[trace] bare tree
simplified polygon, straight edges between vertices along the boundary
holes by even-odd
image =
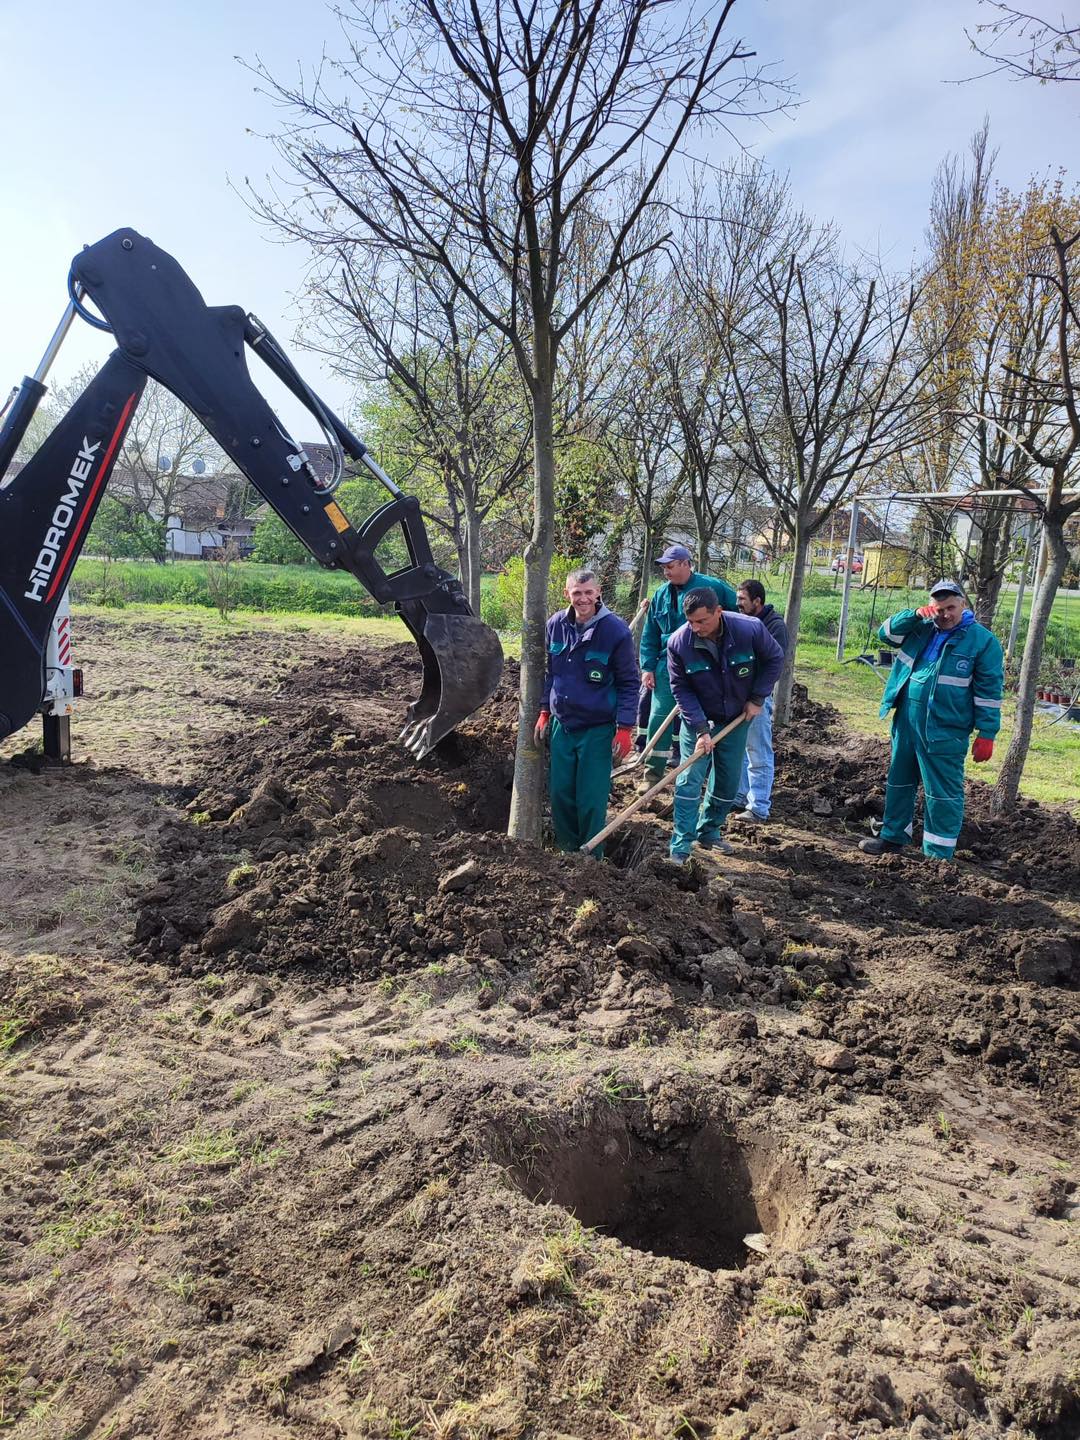
[[[758,284],[759,303],[728,345],[730,369],[740,411],[740,426],[730,434],[732,449],[768,490],[793,541],[793,564],[785,616],[791,641],[776,692],[776,723],[787,723],[808,551],[812,540],[860,480],[924,438],[931,419],[924,381],[931,357],[911,354],[910,330],[919,294],[916,286],[855,274],[834,258],[820,256],[809,266],[792,257],[785,266],[767,267]]]
[[[463,588],[474,612],[480,613],[481,532],[485,519],[526,476],[531,464],[531,426],[522,419],[529,414],[505,331],[491,323],[468,291],[441,266],[414,260],[404,267],[384,246],[338,242],[328,272],[317,286],[320,333],[317,345],[338,373],[358,384],[388,382],[399,418],[395,440],[402,459],[421,477],[431,476],[433,495],[421,494],[426,516],[449,534],[455,545]],[[446,233],[442,244],[453,251],[453,237]],[[482,282],[474,275],[471,288],[483,292]]]
[[[560,348],[598,294],[642,258],[630,242],[639,218],[655,201],[663,174],[699,122],[745,115],[767,91],[761,74],[746,67],[752,51],[722,39],[734,1],[676,11],[669,0],[589,0],[584,4],[547,0],[524,9],[500,0],[411,0],[400,13],[372,0],[356,0],[339,12],[352,50],[343,72],[356,104],[331,98],[321,72],[311,85],[284,86],[264,74],[276,97],[299,112],[300,120],[280,136],[280,150],[305,181],[301,203],[315,231],[332,240],[345,225],[353,239],[385,245],[421,264],[442,266],[511,344],[532,408],[535,494],[532,536],[526,551],[520,719],[509,830],[516,838],[540,838],[544,768],[531,734],[543,683],[545,608],[555,520],[554,400]],[[601,221],[599,278],[584,294],[575,294],[566,274],[580,224],[594,234]],[[463,251],[486,256],[502,284],[498,303],[477,288],[443,240],[451,226]],[[274,219],[282,206],[263,206]]]
[[[1004,73],[1013,79],[1035,78],[1041,83],[1080,80],[1080,25],[1066,23],[1064,11],[1055,19],[1024,10],[1000,0],[982,0],[996,18],[965,31],[974,50],[992,63],[991,73]]]
[[[1048,404],[1037,406],[1023,431],[1006,436],[1038,470],[1042,493],[1022,485],[1037,509],[1045,550],[1045,567],[1035,589],[1021,668],[1015,727],[994,789],[993,808],[998,815],[1014,808],[1031,738],[1036,687],[1045,645],[1046,633],[1057,591],[1070,558],[1064,527],[1080,509],[1080,494],[1068,492],[1080,455],[1080,382],[1080,229],[1065,237],[1054,223],[1045,252],[1045,266],[1031,276],[1043,286],[1048,299],[1052,298],[1054,354],[1045,358],[1040,375],[1023,373],[1011,365],[1007,369],[1017,380],[1034,386]]]

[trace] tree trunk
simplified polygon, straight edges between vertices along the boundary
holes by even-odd
[[[461,576],[464,591],[470,607],[475,615],[480,615],[481,591],[481,523],[473,505],[467,504],[465,523],[464,545],[460,556]]]
[[[696,537],[696,569],[703,574],[709,574],[711,534],[707,522],[703,517],[701,513],[697,513],[695,519]]]
[[[782,671],[774,692],[774,723],[780,728],[790,721],[795,658],[804,587],[807,554],[812,537],[803,531],[801,523],[796,521],[791,577],[785,611],[785,621],[788,632],[789,641]]]
[[[534,486],[534,518],[531,538],[524,552],[524,590],[519,717],[508,833],[511,838],[540,843],[542,834],[543,801],[546,772],[546,750],[534,744],[533,733],[539,711],[546,663],[547,596],[553,548],[555,511],[555,465],[553,431],[553,366],[538,366],[539,373],[533,398],[535,479]]]
[[[992,813],[996,816],[1008,814],[1015,808],[1020,781],[1030,744],[1035,706],[1035,690],[1043,655],[1046,633],[1055,597],[1068,560],[1068,552],[1064,540],[1063,523],[1044,520],[1045,570],[1034,596],[1021,667],[1015,726],[992,796]]]
[[[640,572],[638,577],[637,586],[638,603],[649,595],[653,576],[653,558],[654,548],[651,524],[647,522],[645,526],[642,546]]]
[[[973,577],[976,600],[974,609],[977,621],[988,628],[992,627],[1003,582],[1008,559],[1012,525],[1009,510],[996,517],[988,509],[985,525],[981,530]]]

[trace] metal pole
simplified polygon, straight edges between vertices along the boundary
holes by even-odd
[[[1017,591],[1006,649],[1006,664],[1011,663],[1014,654],[1027,578],[1031,547],[1037,518],[1033,516],[1029,521]]]
[[[34,381],[40,384],[44,383],[45,379],[55,360],[57,354],[75,318],[76,312],[73,301],[69,303],[53,336],[49,343],[39,364],[32,377]]]
[[[860,505],[858,499],[852,499],[851,516],[846,552],[844,578],[836,653],[837,661],[843,660],[849,612],[849,607],[853,560],[856,545]]]

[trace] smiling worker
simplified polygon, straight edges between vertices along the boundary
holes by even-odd
[[[931,588],[929,605],[897,613],[880,626],[879,637],[888,645],[899,648],[879,711],[883,719],[893,708],[892,750],[887,782],[884,820],[880,836],[860,841],[860,850],[871,855],[900,852],[912,839],[916,789],[921,778],[924,794],[923,852],[929,857],[952,860],[964,818],[964,766],[969,735],[978,732],[971,751],[976,763],[989,761],[1000,726],[1003,688],[1003,650],[995,634],[977,622],[957,582],[942,579]]]
[[[596,573],[584,569],[571,572],[565,584],[569,608],[554,613],[547,625],[547,662],[541,709],[533,732],[537,744],[550,737],[549,794],[557,846],[565,852],[577,851],[605,826],[613,759],[624,760],[630,751],[637,714],[639,677],[629,625],[604,605]],[[600,859],[602,846],[591,852]]]

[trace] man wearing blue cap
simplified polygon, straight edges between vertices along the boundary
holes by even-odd
[[[970,734],[978,732],[971,751],[977,763],[991,759],[994,738],[1000,729],[1003,688],[1003,656],[1001,644],[991,631],[976,622],[972,611],[967,608],[962,587],[950,580],[939,580],[930,589],[930,605],[900,612],[886,620],[879,630],[880,640],[898,650],[881,704],[882,719],[893,709],[892,750],[887,782],[885,813],[880,836],[861,841],[859,849],[868,854],[899,853],[912,839],[916,789],[921,779],[924,793],[923,851],[929,857],[952,860],[964,814],[964,764]]]
[[[685,622],[681,600],[692,590],[705,587],[715,591],[722,609],[734,612],[738,609],[736,592],[725,580],[697,573],[693,568],[690,551],[683,545],[671,544],[655,562],[661,567],[665,581],[652,596],[641,636],[639,655],[643,683],[652,693],[647,736],[650,741],[673,709],[675,702],[670,683],[666,654],[667,641]],[[649,757],[641,784],[646,789],[665,774],[672,751],[672,726],[669,726]]]

